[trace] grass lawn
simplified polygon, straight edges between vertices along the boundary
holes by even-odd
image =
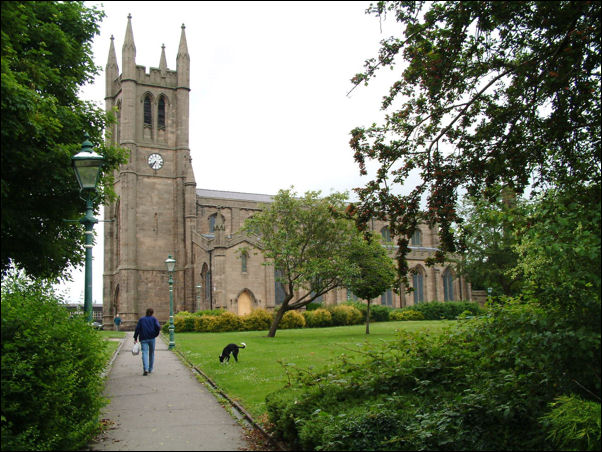
[[[393,340],[398,330],[414,331],[427,329],[434,332],[441,332],[444,327],[454,324],[456,321],[402,321],[374,323],[370,325],[370,335],[365,335],[365,325],[339,327],[304,329],[278,330],[275,338],[267,338],[267,331],[211,333],[175,333],[176,348],[185,355],[188,360],[205,373],[226,393],[245,407],[256,420],[261,420],[265,412],[265,398],[267,394],[276,390],[287,384],[288,378],[280,361],[285,365],[292,365],[306,369],[312,366],[317,370],[334,361],[342,354],[349,356],[360,355],[348,349],[356,349],[366,342],[372,343]],[[224,364],[220,363],[218,357],[225,346],[230,343],[240,344],[245,341],[247,348],[240,350],[238,364],[232,357],[229,363]]]
[[[105,341],[107,346],[106,349],[106,357],[107,355],[106,362],[108,363],[113,355],[113,354],[118,347],[121,341],[113,340],[110,339],[119,339],[123,338],[126,334],[125,332],[108,331],[97,331]]]

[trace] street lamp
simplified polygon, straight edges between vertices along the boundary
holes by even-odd
[[[174,333],[173,304],[173,272],[175,268],[176,260],[170,255],[165,261],[169,277],[169,284],[170,304],[169,331],[170,337],[168,349],[172,350],[175,346]]]
[[[85,275],[84,308],[85,314],[87,322],[92,322],[93,318],[92,309],[92,259],[93,237],[93,227],[98,221],[93,215],[93,210],[92,199],[95,194],[101,171],[100,170],[104,161],[103,157],[95,153],[92,149],[92,143],[88,140],[89,136],[86,132],[85,140],[82,144],[82,149],[78,154],[72,157],[72,165],[83,196],[79,196],[86,202],[86,214],[78,221],[85,226],[85,247],[86,251],[85,264]]]

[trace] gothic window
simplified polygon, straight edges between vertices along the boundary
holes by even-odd
[[[381,235],[384,243],[391,242],[391,240],[390,231],[388,226],[386,226],[381,229]]]
[[[120,137],[121,123],[120,125],[121,119],[121,103],[120,101],[117,105],[116,117],[115,130],[115,144],[119,145],[120,143]]]
[[[245,251],[244,250],[241,254],[241,269],[242,273],[247,273],[247,267],[248,253]]]
[[[209,301],[211,297],[211,272],[206,269],[206,266],[205,268],[205,275],[204,279],[205,285],[205,301]]]
[[[413,276],[414,300],[414,305],[419,303],[424,302],[424,276],[423,272],[419,269]]]
[[[214,214],[209,217],[209,233],[214,233],[215,229],[216,214]]]
[[[158,106],[158,128],[161,129],[165,129],[165,100],[164,96],[159,97]]]
[[[390,289],[383,293],[381,300],[381,305],[385,306],[389,306],[392,307],[393,305],[393,294],[391,289]]]
[[[347,289],[347,300],[350,301],[358,301],[358,297],[349,289]]]
[[[443,280],[444,292],[444,301],[454,301],[453,290],[453,275],[450,269],[448,267],[444,272],[442,276]]]
[[[282,304],[286,296],[283,283],[277,279],[283,276],[281,271],[279,269],[275,269],[274,271],[275,285],[275,304],[278,305]]]
[[[144,99],[144,126],[147,127],[152,127],[152,105],[151,98],[150,94],[147,94]]]
[[[411,239],[411,244],[415,246],[421,246],[422,244],[422,240],[421,233],[419,229],[416,229]]]

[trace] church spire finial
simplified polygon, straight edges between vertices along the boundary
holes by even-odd
[[[136,63],[135,64],[136,48],[134,42],[131,20],[132,18],[131,14],[128,14],[128,20],[124,42],[122,48],[122,66],[125,77],[133,77],[135,73],[135,69]]]
[[[159,67],[162,77],[166,77],[167,73],[167,66],[165,52],[165,46],[163,43],[161,47],[162,48]]]
[[[110,46],[107,63],[105,68],[106,90],[106,96],[112,96],[112,84],[114,80],[118,77],[119,71],[114,44],[114,38],[115,37],[111,36]]]
[[[190,58],[188,52],[186,36],[185,31],[185,26],[186,25],[182,24],[182,28],[180,41],[176,60],[177,82],[179,87],[189,88],[190,74]]]

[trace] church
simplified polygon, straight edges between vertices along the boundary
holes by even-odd
[[[221,308],[243,315],[256,308],[275,309],[283,298],[272,266],[266,266],[256,240],[239,232],[244,221],[272,200],[271,195],[222,191],[197,188],[192,166],[189,133],[190,60],[184,25],[182,26],[175,71],[167,68],[165,51],[162,47],[158,68],[137,65],[131,17],[129,15],[122,49],[121,74],[112,36],[106,68],[106,110],[115,112],[117,121],[106,137],[114,143],[130,150],[130,158],[114,175],[115,202],[105,207],[103,294],[103,323],[106,330],[112,328],[114,318],[118,313],[122,320],[121,330],[132,330],[148,307],[152,307],[161,324],[169,320],[169,286],[165,260],[171,255],[176,261],[173,279],[174,312]],[[417,271],[411,278],[413,293],[387,291],[373,303],[396,307],[431,301],[468,300],[472,299],[470,285],[456,275],[452,265],[427,267],[424,261],[438,249],[438,231],[423,223],[410,242],[409,266]],[[352,293],[342,288],[325,294],[321,302],[328,305],[356,299]],[[385,222],[373,220],[370,228],[380,233],[393,258],[395,250]]]

